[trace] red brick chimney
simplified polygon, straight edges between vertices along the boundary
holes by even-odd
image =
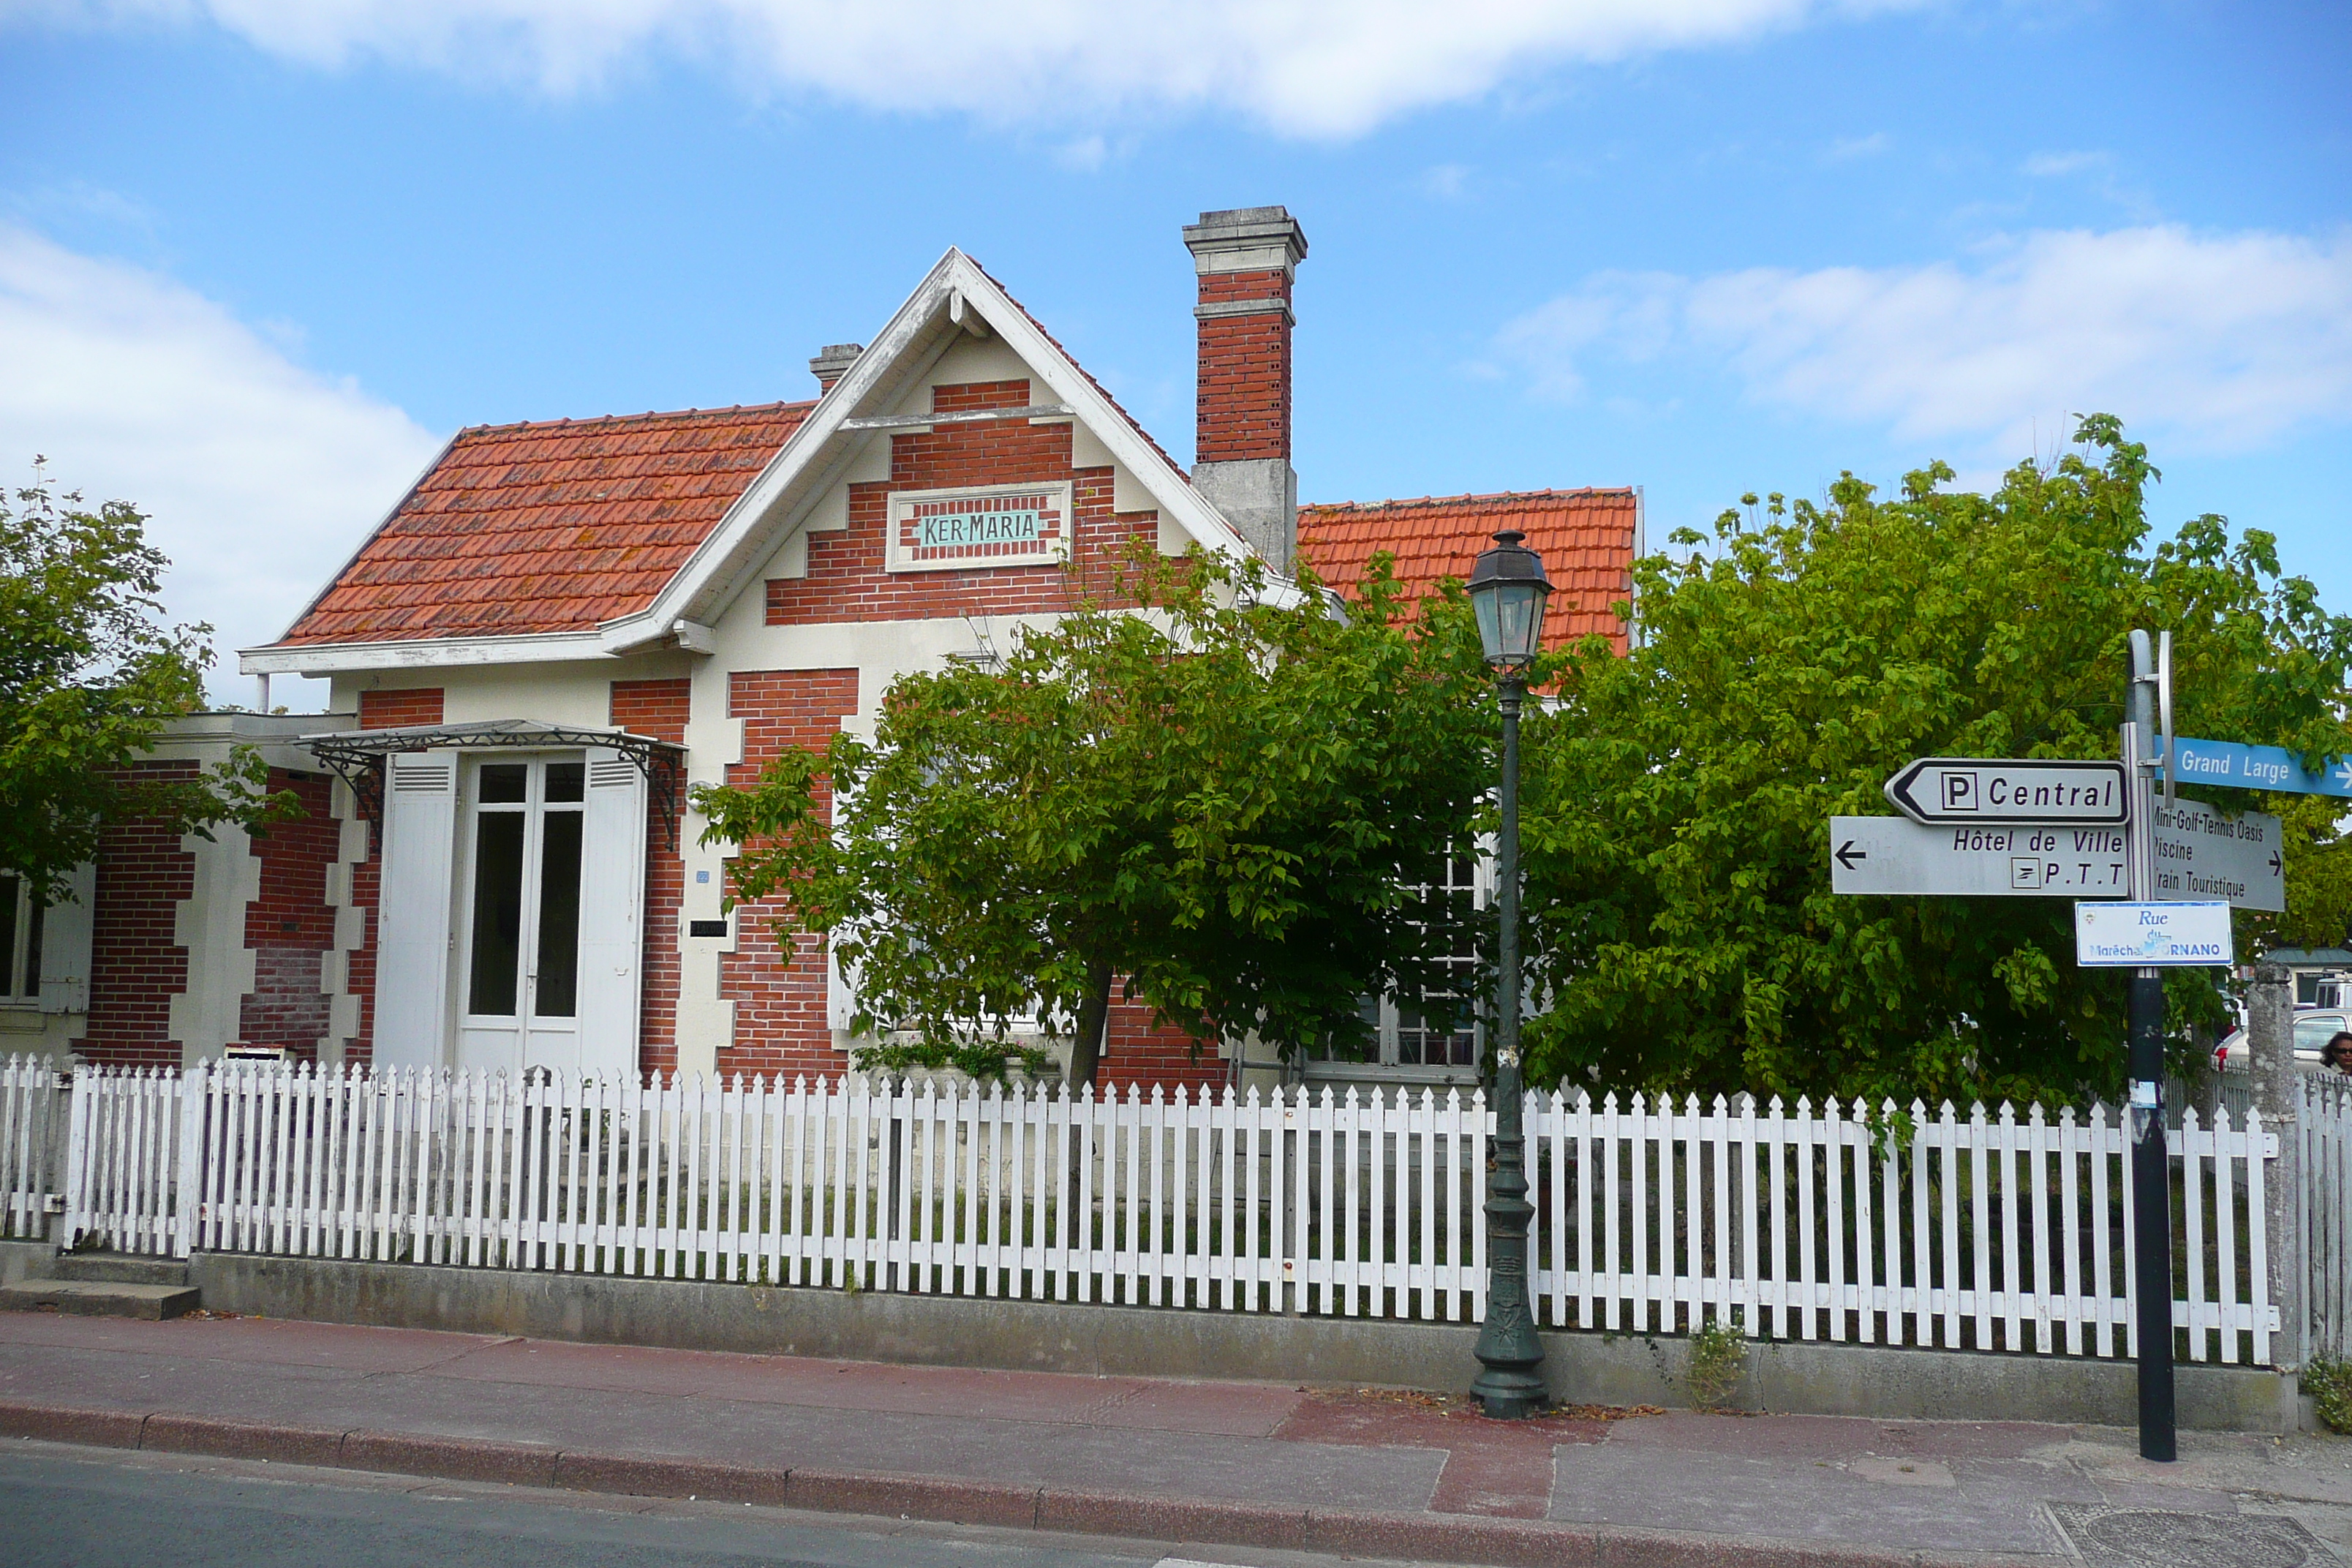
[[[1295,319],[1290,302],[1296,266],[1308,251],[1300,226],[1281,205],[1205,212],[1182,232],[1198,276],[1197,418],[1193,484],[1276,568],[1287,573],[1296,552],[1297,479],[1291,461],[1292,333]]]

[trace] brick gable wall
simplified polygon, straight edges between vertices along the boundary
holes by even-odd
[[[299,820],[278,824],[249,841],[252,855],[260,861],[259,898],[247,903],[243,943],[255,953],[255,989],[240,1002],[239,1038],[248,1044],[282,1047],[293,1057],[315,1058],[318,1043],[331,1030],[330,1001],[324,988],[324,955],[334,946],[335,915],[328,899],[328,871],[341,855],[341,822],[332,816],[332,784],[326,776],[271,769],[267,787],[294,791],[307,815]]]
[[[684,872],[680,816],[674,812],[666,821],[659,804],[649,793],[641,962],[639,1070],[674,1071],[677,1064],[677,1016],[681,965],[677,924],[683,902]],[[635,733],[683,743],[690,717],[691,680],[687,678],[612,681],[609,700],[609,723]]]
[[[185,993],[189,976],[189,952],[174,941],[178,906],[195,892],[196,856],[182,848],[180,835],[153,821],[140,820],[113,825],[103,835],[97,866],[87,1032],[76,1047],[88,1060],[107,1065],[179,1067],[181,1048],[169,1038],[171,997]],[[194,762],[139,763],[129,771],[136,777],[193,778],[200,766]]]
[[[846,1056],[835,1048],[827,1016],[826,963],[822,941],[798,939],[788,960],[769,928],[782,910],[773,900],[739,906],[730,916],[736,927],[735,951],[719,954],[719,995],[735,1003],[733,1038],[717,1053],[721,1073],[838,1075],[849,1066]],[[734,671],[730,676],[728,715],[743,721],[742,761],[728,766],[725,782],[738,787],[755,782],[762,766],[790,745],[821,752],[859,703],[859,677],[855,668],[811,670]],[[820,784],[819,808],[829,820],[831,793]]]
[[[893,436],[891,479],[851,485],[846,530],[807,536],[807,575],[766,583],[766,621],[772,626],[987,616],[1069,611],[1087,592],[1107,593],[1112,564],[1133,538],[1157,539],[1158,511],[1116,512],[1112,468],[1072,467],[1073,426],[1014,422],[941,425],[929,433]],[[1072,485],[1072,557],[1069,565],[1042,564],[892,574],[885,569],[888,496],[893,490],[932,489],[1058,481]],[[1024,380],[935,386],[935,412],[1029,405],[1032,384]]]

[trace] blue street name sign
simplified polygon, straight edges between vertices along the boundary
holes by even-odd
[[[2179,782],[2255,789],[2352,797],[2352,757],[2331,758],[2323,773],[2305,773],[2299,755],[2283,748],[2187,738],[2175,738],[2174,775]]]

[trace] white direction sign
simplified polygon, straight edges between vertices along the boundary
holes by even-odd
[[[2059,823],[2073,826],[2125,824],[2129,811],[2123,763],[2116,762],[1946,758],[1916,759],[1885,784],[1886,798],[1908,817],[1922,824]]]
[[[2079,965],[2108,967],[2175,966],[2227,966],[2233,963],[2230,905],[2217,901],[2148,903],[2078,903],[2074,910]]]
[[[2156,898],[2167,900],[2218,900],[2235,907],[2279,912],[2285,909],[2280,818],[2259,813],[2231,814],[2200,803],[2182,800],[2169,809],[2159,805],[2155,815]]]
[[[2006,825],[1979,827],[1927,826],[1897,817],[1832,816],[1829,839],[1833,893],[1852,895],[2025,896],[2122,899],[2130,893],[2126,836],[2122,827],[2038,825]]]

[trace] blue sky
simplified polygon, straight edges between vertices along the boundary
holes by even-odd
[[[1192,441],[1192,275],[1176,231],[1202,207],[1286,203],[1313,246],[1298,281],[1297,467],[1313,500],[1627,482],[1645,488],[1654,541],[1756,489],[1816,495],[1843,468],[1884,483],[1937,456],[1979,483],[2061,437],[2072,412],[2113,410],[2155,448],[2159,524],[2210,510],[2280,534],[2287,565],[2352,610],[2352,9],[2337,4],[1811,4],[1807,0],[1456,0],[1451,4],[1058,3],[822,5],[807,0],[129,0],[0,4],[0,479],[21,483],[37,451],[58,484],[141,501],[176,563],[170,607],[219,626],[224,648],[268,639],[344,556],[446,433],[466,424],[803,397],[818,345],[869,335],[950,243],[985,263],[1182,459]]]

